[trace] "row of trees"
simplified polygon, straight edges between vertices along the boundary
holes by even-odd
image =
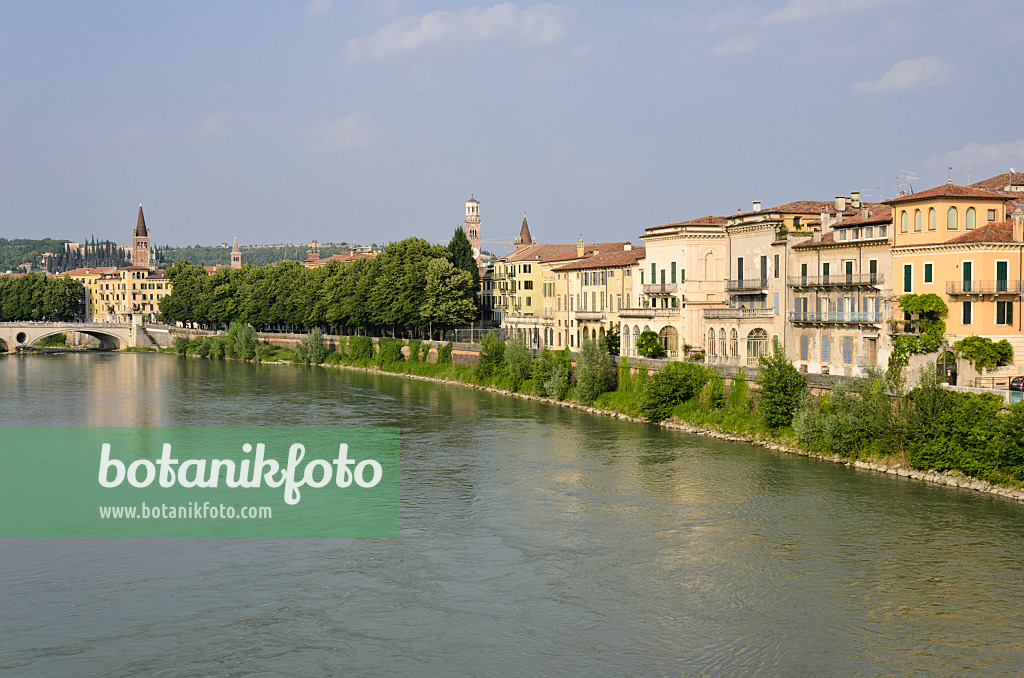
[[[235,321],[261,328],[278,327],[293,329],[316,327],[366,331],[374,329],[393,332],[440,330],[470,322],[477,316],[476,294],[480,279],[468,240],[460,227],[448,246],[433,245],[420,238],[410,238],[388,244],[378,257],[345,263],[334,262],[310,270],[295,262],[286,261],[274,266],[244,266],[240,269],[223,269],[209,276],[203,267],[180,261],[166,271],[173,285],[172,293],[161,300],[160,309],[166,320],[225,326]]]
[[[21,276],[0,277],[0,321],[7,322],[32,320],[37,321],[45,320],[60,321],[72,320],[81,313],[85,290],[81,282],[65,277],[49,277],[41,272]]]
[[[48,258],[46,267],[49,272],[61,272],[79,268],[120,267],[130,265],[130,257],[122,248],[112,241],[97,241],[93,235],[92,240],[87,240],[77,248],[71,249],[70,244],[66,244],[52,256]]]

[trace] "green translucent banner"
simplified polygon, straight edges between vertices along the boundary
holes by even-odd
[[[85,537],[399,537],[399,428],[281,427],[137,428],[0,428],[0,538]]]

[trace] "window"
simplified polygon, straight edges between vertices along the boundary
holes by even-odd
[[[996,261],[996,288],[997,292],[1008,292],[1008,261]]]
[[[930,207],[928,217],[928,230],[932,231],[936,230],[936,210]]]
[[[874,237],[874,231],[873,227],[865,227],[864,232],[865,230],[865,238],[870,239]]]
[[[972,302],[968,301],[964,301],[962,305],[962,325],[968,325],[972,324]]]
[[[533,288],[533,281],[532,281],[526,280],[528,281],[523,281],[523,289],[528,290],[532,290]]]
[[[1013,325],[1013,302],[1009,301],[996,301],[996,325]]]
[[[826,364],[830,362],[830,354],[829,337],[821,337],[821,362]]]
[[[958,216],[957,211],[955,207],[950,207],[947,212],[947,230],[957,230],[958,226],[957,220]]]
[[[677,262],[673,261],[671,264],[670,283],[677,283]]]
[[[933,283],[933,263],[925,263],[923,269],[924,267],[924,283],[928,284]]]
[[[822,270],[823,282],[828,283],[830,274],[830,262],[826,262],[822,264]]]
[[[804,362],[808,361],[809,345],[809,340],[807,336],[800,336],[800,360]]]
[[[919,233],[922,229],[922,216],[920,210],[915,210],[914,219],[914,231]]]
[[[883,224],[878,227],[878,236],[881,237],[887,237],[887,224]]]
[[[716,356],[715,332],[713,328],[709,329],[708,336],[708,350],[711,356]]]
[[[853,337],[843,337],[843,363],[849,365],[853,363]]]
[[[910,293],[912,289],[912,264],[904,264],[904,293]]]
[[[656,263],[652,262],[651,265],[651,276],[652,284],[656,283],[657,277],[657,272]]]
[[[527,296],[525,305],[527,306],[531,306],[532,304],[532,297]]]
[[[779,277],[780,258],[778,254],[774,254],[774,278],[778,279]]]
[[[992,222],[996,221],[996,210],[994,209],[990,209],[988,210],[987,211],[987,221]]]
[[[875,285],[878,281],[878,261],[875,259],[871,259],[869,262],[869,266],[870,282]]]
[[[976,213],[974,207],[969,207],[966,212],[965,219],[965,228],[968,230],[973,230],[976,226]]]
[[[732,329],[731,335],[730,346],[730,355],[733,357],[738,357],[738,333],[736,329]]]
[[[845,229],[840,229],[837,231],[838,235],[838,239],[841,241],[845,241],[847,238],[847,230]]]
[[[901,211],[900,218],[900,224],[901,232],[904,233],[908,232],[908,216],[906,211]]]
[[[775,291],[774,296],[774,307],[775,315],[779,315],[779,293]]]

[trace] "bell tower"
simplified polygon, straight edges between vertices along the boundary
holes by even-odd
[[[473,250],[474,258],[479,261],[481,249],[480,226],[479,203],[471,193],[471,198],[465,203],[466,209],[466,213],[464,230]]]
[[[137,224],[133,233],[131,256],[133,266],[144,266],[151,267],[150,237],[146,225],[141,200],[140,203]]]
[[[237,235],[234,238],[232,251],[230,257],[230,267],[233,269],[241,269],[241,257],[240,252],[237,241]]]

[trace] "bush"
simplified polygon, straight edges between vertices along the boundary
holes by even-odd
[[[409,362],[414,363],[420,362],[421,356],[421,347],[423,343],[421,339],[411,339],[408,344],[409,348]]]
[[[483,337],[475,372],[479,378],[486,379],[500,375],[503,371],[505,366],[505,353],[506,345],[501,340],[497,332],[491,332]]]
[[[740,368],[737,376],[733,377],[728,390],[727,407],[733,410],[745,411],[750,409],[749,396],[749,388],[745,370]]]
[[[1006,365],[1013,361],[1013,348],[1007,340],[1003,339],[998,342],[993,342],[990,338],[973,335],[955,342],[954,347],[959,355],[971,362],[974,367],[980,372],[987,370],[991,371],[1000,366]]]
[[[404,342],[400,339],[385,337],[381,337],[378,341],[378,352],[375,361],[378,367],[383,368],[403,361],[403,356],[401,350]]]
[[[329,365],[340,365],[343,361],[343,357],[339,353],[335,352],[328,353],[328,354],[322,364]]]
[[[633,383],[631,377],[631,372],[629,364],[629,360],[627,356],[622,356],[619,363],[617,379],[617,390],[623,392],[628,392],[632,390]]]
[[[436,363],[442,365],[448,365],[452,364],[452,356],[453,344],[449,341],[448,343],[437,348],[437,356]]]
[[[658,334],[650,330],[642,332],[636,342],[636,349],[638,355],[650,358],[659,358],[667,355],[659,340]]]
[[[774,430],[790,425],[806,390],[804,379],[788,358],[778,340],[772,340],[772,353],[759,356],[760,373],[757,382],[760,388],[757,403],[757,410],[766,428]]]
[[[237,322],[232,322],[229,328],[226,339],[226,349],[229,355],[233,357],[248,361],[255,357],[255,352],[258,339],[255,329],[250,325]]]
[[[421,362],[426,363],[428,362],[429,354],[432,347],[430,343],[424,342],[422,346]]]
[[[688,400],[699,394],[710,377],[709,368],[690,362],[672,362],[657,371],[647,383],[641,396],[641,411],[644,417],[653,422],[661,421],[669,417],[675,406]]]
[[[559,401],[564,400],[567,396],[570,389],[571,371],[571,367],[560,361],[557,361],[552,371],[551,376],[544,385],[544,389],[547,396]]]
[[[613,359],[607,350],[603,337],[597,343],[592,340],[584,339],[577,360],[576,383],[576,400],[584,404],[591,404],[602,393],[615,390],[617,383],[617,370]]]
[[[322,364],[327,355],[327,348],[322,331],[318,328],[314,327],[307,334],[306,339],[300,341],[296,351],[301,362],[308,364]]]
[[[354,363],[361,365],[367,365],[374,359],[374,343],[370,337],[362,336],[356,336],[349,339],[349,359]]]
[[[555,357],[553,353],[548,347],[542,349],[537,360],[533,363],[532,378],[534,385],[534,393],[542,398],[548,396],[546,388],[546,383],[550,379],[554,369],[555,363]]]
[[[212,337],[207,337],[204,343],[209,342],[209,345],[207,357],[216,360],[224,360],[226,356],[226,342],[224,337],[220,336],[216,336]]]
[[[506,379],[506,387],[512,392],[518,391],[523,382],[531,377],[533,356],[522,340],[514,340],[505,347]]]
[[[719,409],[725,406],[725,390],[726,388],[724,379],[715,369],[711,368],[708,381],[704,387],[703,400],[706,405],[713,409]]]
[[[192,343],[187,337],[180,335],[174,337],[172,343],[172,347],[179,356],[186,356]]]
[[[800,406],[793,420],[793,427],[802,444],[812,451],[823,453],[833,453],[852,458],[885,454],[901,449],[903,445],[903,421],[894,410],[891,398],[884,390],[886,379],[884,374],[874,369],[867,376],[853,378],[836,385],[831,394],[825,392],[816,399],[805,391]]]
[[[275,348],[267,342],[258,342],[255,347],[254,352],[254,359],[259,362],[270,360],[275,353]]]

